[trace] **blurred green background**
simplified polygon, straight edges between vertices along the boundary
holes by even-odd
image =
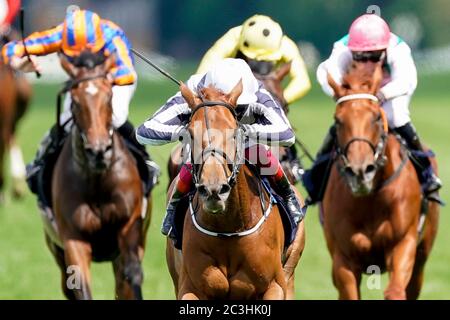
[[[450,134],[449,118],[450,50],[448,32],[450,28],[450,2],[443,0],[422,1],[416,0],[391,0],[381,1],[349,0],[344,2],[335,0],[226,1],[178,0],[139,0],[77,1],[29,0],[24,2],[27,14],[26,33],[46,28],[62,21],[66,5],[73,3],[97,11],[103,16],[119,23],[125,30],[136,47],[143,48],[182,81],[195,71],[200,57],[211,44],[231,27],[237,25],[255,13],[269,14],[279,21],[287,34],[300,45],[309,66],[313,89],[305,98],[290,107],[289,117],[299,136],[315,154],[333,118],[334,103],[324,96],[315,81],[315,65],[329,54],[333,42],[346,33],[352,19],[365,12],[369,5],[379,5],[382,14],[399,34],[413,47],[420,74],[419,85],[411,106],[412,118],[422,138],[436,152],[444,185],[442,198],[449,200],[450,169],[446,165],[450,160],[449,142]],[[8,194],[6,204],[0,208],[0,299],[62,299],[59,270],[44,242],[42,223],[34,195],[28,193],[24,200],[15,203]],[[167,180],[166,164],[172,145],[148,149],[163,170],[160,183],[153,191],[153,217],[143,266],[145,275],[143,290],[145,299],[174,299],[173,286],[166,266],[165,253],[165,239],[159,231],[165,207]],[[338,295],[331,282],[331,262],[318,219],[317,207],[309,209],[306,221],[306,249],[297,269],[296,294],[297,299],[336,299]],[[27,163],[32,160],[43,135],[54,122],[56,95],[62,80],[45,74],[58,63],[46,65],[42,81],[35,82],[33,102],[19,128],[18,136]],[[440,229],[426,270],[421,299],[450,299],[450,252],[447,246],[450,241],[450,233],[446,230],[450,223],[450,208],[446,207],[441,210]],[[149,67],[140,65],[139,74],[141,79],[130,109],[130,118],[136,124],[140,124],[162,105],[177,89],[172,83],[156,75]],[[114,282],[111,264],[93,264],[93,294],[96,299],[114,299]],[[382,299],[387,277],[383,276],[382,290],[368,290],[363,279],[362,292],[364,299]]]
[[[60,277],[59,270],[45,244],[41,220],[34,195],[30,194],[21,202],[13,202],[9,197],[7,204],[0,208],[0,299],[59,299],[63,298],[60,288]],[[450,131],[448,124],[449,114],[447,86],[450,80],[450,76],[425,76],[420,79],[420,85],[411,107],[414,122],[423,138],[434,150],[437,154],[440,165],[440,172],[446,187],[450,182],[450,169],[444,165],[450,161],[449,143]],[[153,192],[154,205],[152,224],[149,230],[148,245],[143,266],[145,275],[143,290],[145,299],[174,299],[173,286],[165,263],[165,239],[159,232],[165,206],[167,180],[166,163],[173,144],[160,147],[153,147],[149,149],[154,158],[163,169],[163,175],[160,183]],[[296,290],[298,299],[337,299],[337,294],[331,282],[331,266],[321,227],[318,220],[317,208],[313,207],[309,210],[306,220],[306,231],[307,235],[305,251],[297,269]],[[289,116],[299,135],[312,150],[316,151],[332,119],[334,104],[315,87],[305,99],[291,107]],[[450,223],[449,208],[442,208],[440,228],[431,257],[426,267],[425,284],[420,298],[427,299],[450,299],[450,252],[447,246],[450,241],[450,233],[446,231]],[[23,148],[27,162],[32,159],[40,139],[53,122],[55,109],[54,102],[58,86],[36,85],[34,101],[19,130],[19,140]],[[162,83],[148,82],[140,83],[131,107],[131,118],[134,123],[140,123],[155,111],[176,89],[168,80]],[[114,299],[114,283],[111,265],[107,263],[93,264],[93,294],[96,299]],[[382,290],[368,290],[365,285],[366,277],[362,283],[363,298],[382,299],[382,291],[387,280],[384,275]],[[196,68],[192,65],[176,73],[179,78],[183,79]],[[444,199],[449,199],[448,188],[444,187],[442,194]]]

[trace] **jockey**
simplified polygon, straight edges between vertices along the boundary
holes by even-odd
[[[417,73],[415,64],[412,57],[410,47],[399,37],[391,32],[387,23],[380,16],[373,14],[365,14],[356,19],[352,24],[348,35],[335,43],[331,56],[318,67],[317,78],[324,92],[330,96],[334,96],[334,92],[328,83],[327,77],[328,73],[337,83],[342,83],[342,79],[352,61],[370,61],[383,63],[384,77],[381,88],[377,96],[387,116],[389,127],[402,137],[411,150],[423,153],[423,147],[416,131],[411,121],[409,109],[410,102],[417,85]],[[421,157],[419,178],[423,186],[424,194],[429,195],[441,188],[441,181],[434,173],[428,156]],[[324,142],[317,155],[318,160],[331,153],[335,142],[335,130],[334,125],[330,130]],[[310,194],[312,202],[321,200]]]
[[[40,56],[56,52],[60,52],[67,57],[70,62],[77,66],[82,66],[80,57],[83,52],[87,51],[95,54],[98,58],[97,64],[102,63],[107,56],[115,54],[115,62],[109,72],[113,85],[112,92],[113,125],[126,140],[145,160],[151,172],[155,172],[158,169],[150,159],[144,147],[137,142],[135,138],[133,125],[128,121],[129,104],[135,91],[137,83],[137,77],[134,67],[134,61],[130,50],[131,45],[124,32],[121,28],[112,22],[101,18],[95,13],[85,10],[77,10],[68,12],[63,22],[55,27],[41,32],[35,32],[25,39],[26,48],[29,54]],[[10,64],[14,69],[30,72],[41,69],[32,55],[32,63],[27,59],[22,42],[12,41],[4,46],[2,52],[3,61]],[[57,131],[54,126],[43,140],[40,149],[31,169],[31,174],[36,173],[45,162],[48,155],[57,149],[55,136]],[[64,111],[61,117],[63,123],[71,118],[71,97],[68,93],[64,102]]]
[[[225,58],[240,58],[246,61],[255,74],[266,75],[276,68],[285,63],[291,62],[290,77],[290,81],[285,89],[283,94],[287,103],[291,104],[305,96],[311,87],[310,81],[304,61],[297,46],[294,41],[284,35],[281,26],[269,17],[264,15],[254,15],[245,21],[242,25],[232,28],[215,43],[207,52],[204,56],[197,71],[198,75],[207,72],[213,64]],[[301,169],[294,144],[290,149],[294,157],[293,168]],[[299,171],[294,173],[299,179]]]
[[[21,5],[21,0],[0,0],[0,36],[2,40],[2,44],[5,42],[9,41],[9,36],[11,32],[11,25],[18,13]]]
[[[278,143],[282,145],[290,146],[294,143],[295,137],[292,129],[281,108],[256,79],[248,65],[241,59],[228,58],[217,62],[207,73],[194,75],[188,80],[187,85],[195,94],[200,95],[201,89],[211,85],[225,93],[229,93],[242,78],[243,92],[238,99],[236,111],[242,127],[247,137],[255,143],[248,143],[245,153],[247,159],[257,152],[258,158],[255,164],[259,167],[270,168],[272,174],[269,180],[276,191],[285,201],[293,220],[297,223],[303,219],[304,213],[296,196],[278,160],[266,147],[257,144],[255,140],[262,141],[266,144]],[[191,110],[179,91],[165,103],[152,117],[139,127],[136,133],[138,141],[143,144],[158,145],[178,141],[185,131],[186,126],[190,118]],[[182,197],[194,188],[190,169],[191,164],[182,166],[177,182],[168,204],[166,216],[163,223],[162,234],[169,235],[173,223],[176,206]]]

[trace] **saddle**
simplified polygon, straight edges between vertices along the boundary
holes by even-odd
[[[269,180],[263,177],[261,180],[261,185],[263,188],[270,196],[272,203],[277,205],[281,216],[285,237],[285,248],[288,248],[295,238],[297,230],[297,225],[289,213],[281,196],[280,197],[270,185]],[[170,235],[174,243],[175,248],[181,251],[182,247],[183,231],[185,216],[189,207],[190,199],[192,199],[196,192],[196,189],[182,198],[178,204],[176,209],[173,226]],[[258,168],[252,164],[246,163],[250,170],[255,173],[259,177]],[[304,210],[306,210],[305,206]]]

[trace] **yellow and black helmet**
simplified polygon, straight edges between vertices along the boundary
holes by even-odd
[[[281,57],[280,49],[283,36],[283,33],[280,25],[269,17],[264,15],[255,15],[245,21],[242,27],[239,44],[239,50],[248,58],[261,61],[278,61]]]

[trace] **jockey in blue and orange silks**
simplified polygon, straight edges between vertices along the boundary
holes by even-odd
[[[268,170],[261,170],[262,175],[268,175],[270,184],[284,200],[288,210],[294,221],[298,223],[304,218],[304,212],[278,160],[266,146],[257,143],[272,144],[278,144],[286,146],[292,145],[296,139],[294,133],[281,107],[270,94],[254,76],[250,68],[244,60],[240,59],[227,58],[215,63],[208,72],[191,76],[186,85],[198,96],[202,89],[211,85],[225,94],[229,93],[242,78],[243,91],[237,101],[236,112],[244,133],[249,139],[249,143],[246,144],[245,157],[260,168],[264,168]],[[152,117],[139,127],[136,133],[138,141],[143,144],[160,145],[177,141],[184,133],[191,114],[191,110],[179,91],[165,103]],[[176,207],[182,197],[194,188],[191,170],[191,164],[188,163],[182,167],[177,179],[176,185],[169,201],[166,214],[162,228],[162,233],[173,237],[171,230],[173,225]]]
[[[123,30],[113,22],[100,18],[96,13],[86,10],[76,10],[67,13],[64,22],[50,29],[32,34],[24,40],[27,52],[31,55],[31,63],[25,56],[26,52],[23,43],[18,41],[11,41],[2,48],[2,55],[4,63],[10,64],[13,68],[27,72],[32,72],[40,68],[34,56],[40,56],[52,53],[59,52],[68,58],[75,66],[92,68],[101,63],[110,55],[114,55],[115,60],[107,75],[113,85],[112,92],[113,125],[117,130],[141,155],[149,166],[150,172],[158,169],[153,167],[153,163],[146,152],[144,147],[135,140],[133,125],[128,121],[129,105],[135,91],[137,83],[137,75],[134,68],[134,61],[131,51],[131,45]],[[49,151],[55,148],[54,144],[56,130],[52,129],[42,142],[41,147],[35,160],[31,167],[32,172],[37,172],[44,162]],[[71,97],[69,92],[64,102],[64,111],[61,117],[61,123],[68,121],[71,116]],[[83,57],[86,52],[95,57],[94,61],[90,60],[89,65],[84,61]]]

